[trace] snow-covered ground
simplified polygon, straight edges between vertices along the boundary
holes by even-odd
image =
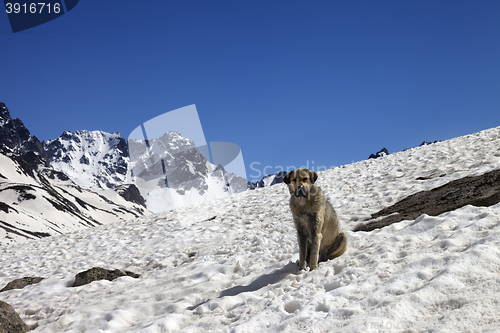
[[[27,323],[40,325],[34,332],[201,332],[500,332],[500,204],[489,207],[468,206],[434,217],[423,215],[413,221],[405,221],[371,232],[350,232],[373,213],[421,190],[427,190],[468,175],[476,175],[500,168],[500,127],[471,135],[321,172],[318,181],[337,211],[350,240],[348,251],[339,258],[323,263],[314,271],[297,271],[298,248],[288,203],[288,191],[284,184],[244,192],[222,199],[124,222],[119,222],[1,248],[0,259],[0,288],[13,279],[25,276],[42,276],[47,278],[36,285],[0,293],[0,299],[12,305]],[[100,281],[76,288],[70,287],[76,274],[95,266],[124,269],[141,274],[140,278],[123,277],[111,282]],[[416,179],[430,176],[429,181]]]

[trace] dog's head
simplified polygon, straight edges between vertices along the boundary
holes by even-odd
[[[284,177],[283,181],[287,184],[289,188],[290,194],[298,198],[303,197],[308,198],[315,191],[310,191],[314,188],[314,184],[318,177],[317,173],[311,170],[303,168],[299,168],[291,171]]]

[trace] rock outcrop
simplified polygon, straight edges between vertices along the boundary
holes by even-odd
[[[140,205],[144,207],[146,207],[146,203],[144,199],[141,195],[139,189],[133,184],[123,184],[125,185],[120,185],[113,188],[113,190],[126,200]]]
[[[103,280],[113,281],[115,279],[122,276],[129,276],[134,278],[138,278],[141,276],[132,272],[126,271],[122,271],[117,269],[113,270],[110,270],[98,267],[94,267],[86,271],[81,272],[76,275],[72,287],[78,287],[83,285],[88,284],[94,281]]]
[[[389,207],[385,208],[371,216],[373,220],[356,227],[353,231],[369,231],[387,226],[391,224],[405,220],[413,220],[423,214],[434,216],[463,207],[467,205],[480,206],[490,206],[500,202],[500,169],[498,169],[479,176],[466,177],[452,181],[446,184],[431,190],[416,193],[404,199]]]
[[[0,290],[0,292],[2,292],[14,289],[22,289],[27,286],[30,285],[36,284],[43,280],[45,278],[39,277],[22,277],[24,278],[16,279],[8,283],[4,288]]]
[[[380,151],[375,154],[371,154],[369,157],[369,159],[372,159],[382,157],[388,155],[389,155],[388,150],[386,148],[382,148]]]

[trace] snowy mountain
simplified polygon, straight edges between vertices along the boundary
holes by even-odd
[[[148,209],[154,212],[158,212],[178,207],[202,202],[238,193],[247,189],[247,180],[228,172],[221,166],[216,166],[210,163],[198,150],[193,141],[184,137],[176,130],[165,133],[157,139],[141,140],[128,140],[131,163],[131,172],[132,180],[136,183],[147,203]]]
[[[290,194],[284,184],[247,191],[221,199],[122,222],[118,222],[0,248],[0,289],[12,280],[26,276],[46,277],[40,282],[22,289],[0,292],[0,299],[12,305],[28,325],[38,325],[34,332],[366,332],[500,332],[500,277],[500,203],[486,207],[466,206],[434,216],[423,214],[415,219],[401,221],[373,231],[352,232],[356,226],[370,222],[373,214],[421,191],[428,191],[467,176],[477,176],[500,168],[500,127],[474,134],[336,168],[319,173],[318,182],[334,207],[349,238],[348,250],[341,257],[322,263],[313,271],[299,271],[297,267],[298,251],[296,236],[288,203]],[[113,281],[98,281],[79,287],[71,287],[77,274],[94,266],[125,270],[140,274],[139,278],[121,277]]]
[[[276,185],[277,184],[283,183],[283,178],[286,176],[287,172],[285,171],[279,171],[278,173],[265,175],[260,181],[256,182],[248,182],[248,188],[252,190],[258,188]]]
[[[127,174],[129,161],[127,143],[118,131],[112,134],[100,131],[90,131],[83,130],[72,133],[66,131],[57,139],[43,142],[44,149],[46,153],[47,162],[56,170],[63,172],[69,176],[75,183],[85,188],[94,190],[109,189],[127,183]]]
[[[43,162],[47,166],[65,174],[75,183],[85,189],[100,192],[126,185],[137,184],[144,199],[137,199],[134,203],[145,201],[148,209],[157,212],[214,199],[241,192],[247,189],[247,180],[226,171],[223,167],[211,164],[197,149],[193,142],[176,131],[167,132],[160,138],[145,141],[137,140],[125,141],[118,131],[112,134],[100,131],[90,131],[64,132],[58,139],[41,142],[25,128],[21,120],[12,118],[6,106],[0,102],[0,143],[12,149],[36,168]],[[132,162],[129,154],[129,148],[133,157]]]
[[[15,152],[23,156],[28,152],[33,152],[43,158],[45,154],[42,143],[36,137],[31,135],[28,129],[24,125],[22,121],[18,118],[14,119],[11,118],[9,110],[4,103],[0,102],[0,146],[3,145],[11,149]]]
[[[126,144],[119,134],[110,135],[102,132],[88,132],[84,131],[73,134],[66,132],[60,138],[43,144],[29,132],[20,119],[12,119],[6,105],[0,102],[0,244],[10,244],[28,239],[39,238],[114,221],[120,221],[141,216],[149,213],[145,208],[144,200],[135,186],[131,184],[126,184],[96,193],[85,188],[108,188],[112,186],[92,186],[101,183],[109,185],[111,179],[120,182],[119,176],[126,171],[126,167],[124,155]],[[86,145],[85,150],[89,155],[85,169],[73,161],[78,156],[78,162],[83,162],[87,155],[83,154],[77,156],[78,152],[83,150],[75,142]],[[71,180],[84,184],[83,188]]]
[[[28,239],[35,239],[82,229],[116,221],[121,221],[141,216],[149,213],[143,205],[124,199],[126,195],[133,196],[134,188],[120,189],[119,193],[109,189],[105,195],[83,189],[71,181],[66,174],[45,166],[42,162],[36,167],[28,163],[19,155],[7,147],[3,146],[0,151],[0,246],[24,241]]]

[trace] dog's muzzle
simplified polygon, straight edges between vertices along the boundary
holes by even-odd
[[[305,187],[302,185],[301,185],[297,187],[295,191],[295,196],[298,197],[306,197],[307,195]]]

